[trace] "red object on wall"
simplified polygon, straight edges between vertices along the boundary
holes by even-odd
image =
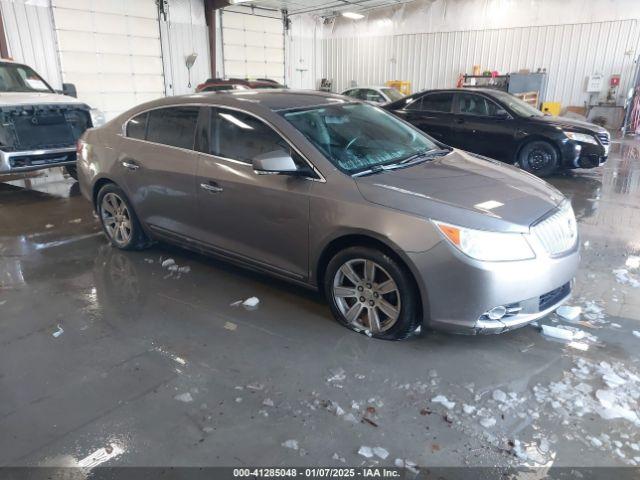
[[[619,86],[620,82],[620,75],[612,75],[610,79],[610,85],[611,87],[615,87]]]

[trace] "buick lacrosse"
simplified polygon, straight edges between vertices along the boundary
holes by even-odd
[[[310,91],[273,90],[199,94],[165,98],[135,107],[99,128],[87,130],[78,144],[78,173],[82,194],[92,202],[110,242],[119,249],[142,249],[158,239],[211,255],[321,291],[339,323],[381,339],[404,339],[421,326],[470,333],[497,333],[523,326],[548,314],[568,298],[579,259],[576,221],[570,203],[560,192],[536,177],[499,162],[444,146],[408,123],[379,108],[342,96]]]

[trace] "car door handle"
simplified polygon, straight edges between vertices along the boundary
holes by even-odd
[[[223,191],[223,188],[213,181],[209,181],[208,183],[201,183],[200,186],[202,189],[212,193],[219,193]]]
[[[121,161],[121,165],[131,171],[134,171],[139,169],[140,168],[139,165],[138,165],[133,162],[124,160],[125,161]]]

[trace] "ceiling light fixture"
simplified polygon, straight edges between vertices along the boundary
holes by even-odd
[[[358,13],[352,12],[343,12],[342,15],[344,17],[355,20],[359,20],[365,17],[364,16],[364,15]]]

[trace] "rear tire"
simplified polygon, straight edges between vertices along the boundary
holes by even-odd
[[[126,195],[122,189],[113,183],[109,183],[101,188],[97,197],[97,212],[99,217],[105,234],[113,246],[122,250],[141,250],[147,248],[151,243],[143,230],[137,217]]]
[[[374,248],[354,246],[339,252],[332,258],[326,269],[324,281],[324,288],[332,313],[338,322],[351,329],[380,339],[391,340],[400,340],[411,336],[420,323],[418,294],[410,274],[397,260]]]
[[[558,170],[559,164],[559,154],[555,147],[549,142],[541,140],[536,140],[528,143],[523,146],[518,156],[518,162],[521,168],[528,172],[540,177],[547,177],[553,174]]]
[[[74,166],[68,166],[64,167],[65,172],[75,180],[77,181],[78,179],[77,168],[74,164]]]

